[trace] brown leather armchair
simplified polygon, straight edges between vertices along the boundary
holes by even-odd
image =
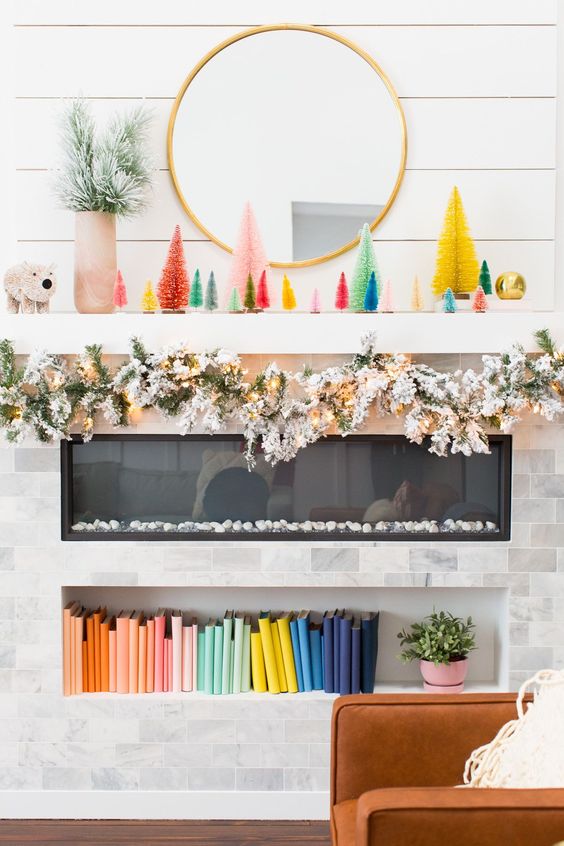
[[[332,720],[331,781],[331,827],[333,846],[495,846],[551,846],[564,838],[564,790],[454,789],[462,783],[464,765],[472,750],[490,741],[504,723],[516,717],[515,694],[409,695],[376,695],[343,696],[335,701]]]

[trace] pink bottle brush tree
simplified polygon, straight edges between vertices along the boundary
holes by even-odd
[[[241,298],[244,298],[247,282],[249,275],[255,280],[260,280],[263,273],[267,274],[268,262],[254,213],[251,205],[248,201],[244,207],[237,242],[233,254],[228,288],[231,292],[233,287],[237,287]]]
[[[349,292],[346,277],[344,272],[342,272],[339,279],[335,297],[335,308],[342,312],[348,308],[349,302]]]
[[[321,302],[319,290],[318,288],[315,288],[313,292],[310,307],[310,313],[315,314],[321,313]]]
[[[115,307],[121,310],[126,306],[128,302],[126,286],[121,271],[118,269],[114,286],[113,299],[113,303]]]
[[[384,285],[383,293],[381,302],[380,307],[381,312],[394,312],[392,285],[390,280],[387,280]]]

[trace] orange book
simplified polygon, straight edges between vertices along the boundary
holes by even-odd
[[[71,695],[76,694],[76,663],[77,665],[76,656],[76,620],[82,611],[82,606],[81,608],[80,603],[71,616],[70,637],[70,656],[71,660],[70,669],[70,689]]]
[[[101,685],[100,690],[103,692],[109,692],[109,635],[111,620],[111,616],[106,616],[100,625],[100,646],[101,668]]]
[[[129,693],[138,693],[139,661],[139,630],[140,624],[143,618],[143,611],[134,611],[132,615],[129,619]]]
[[[106,608],[99,608],[93,613],[94,627],[94,657],[95,663],[94,670],[95,674],[94,679],[94,688],[95,692],[99,692],[102,690],[101,683],[101,642],[100,638],[101,634],[100,630],[101,622],[106,616]]]
[[[116,664],[116,691],[119,693],[129,693],[129,620],[132,614],[132,611],[121,611],[116,620],[116,638],[117,644],[116,653],[117,657]]]
[[[147,657],[147,624],[145,620],[139,624],[139,647],[138,670],[138,693],[146,693],[146,679]]]
[[[155,649],[155,623],[154,618],[149,618],[147,621],[147,651],[146,674],[146,692],[151,694],[154,690],[154,671]]]
[[[109,692],[116,692],[117,680],[117,643],[116,620],[114,615],[111,619],[109,629],[109,662]]]
[[[63,610],[63,692],[65,696],[71,695],[71,623],[73,614],[79,609],[79,602],[73,601],[67,604]]]
[[[87,644],[86,640],[82,640],[82,653],[83,657],[82,664],[82,668],[83,690],[86,691],[88,686],[88,671],[87,667],[88,661],[87,648]]]
[[[83,681],[83,642],[86,625],[85,624],[86,620],[89,615],[89,611],[85,609],[75,618],[75,679],[76,693],[80,694],[84,692]]]
[[[88,692],[96,692],[95,683],[95,646],[94,623],[94,615],[90,614],[86,621],[87,662],[87,672],[85,678],[88,680],[84,690]]]

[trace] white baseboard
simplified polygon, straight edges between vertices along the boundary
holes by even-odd
[[[329,818],[329,795],[325,792],[234,792],[134,791],[46,791],[0,791],[0,819],[187,819],[230,819],[323,820]]]

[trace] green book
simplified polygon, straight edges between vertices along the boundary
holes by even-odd
[[[234,641],[233,638],[230,642],[230,670],[229,689],[229,693],[233,693],[233,682],[234,660]]]
[[[210,618],[205,627],[204,656],[204,692],[211,695],[214,691],[214,686],[213,682],[214,676],[214,636],[216,625],[216,620]]]
[[[242,652],[241,679],[241,692],[249,692],[251,688],[251,619],[249,615],[244,618]]]
[[[216,620],[214,630],[213,674],[213,693],[217,695],[222,693],[222,677],[223,655],[223,626],[222,622]]]
[[[197,648],[197,691],[203,691],[205,687],[205,635],[204,630],[198,633]]]
[[[234,623],[234,650],[233,673],[233,693],[241,693],[242,664],[243,650],[244,626],[244,615],[238,612],[235,616]]]
[[[218,693],[230,693],[230,664],[231,660],[230,645],[232,637],[233,623],[233,611],[226,611],[223,621],[223,645],[222,668],[222,674],[221,689]]]

